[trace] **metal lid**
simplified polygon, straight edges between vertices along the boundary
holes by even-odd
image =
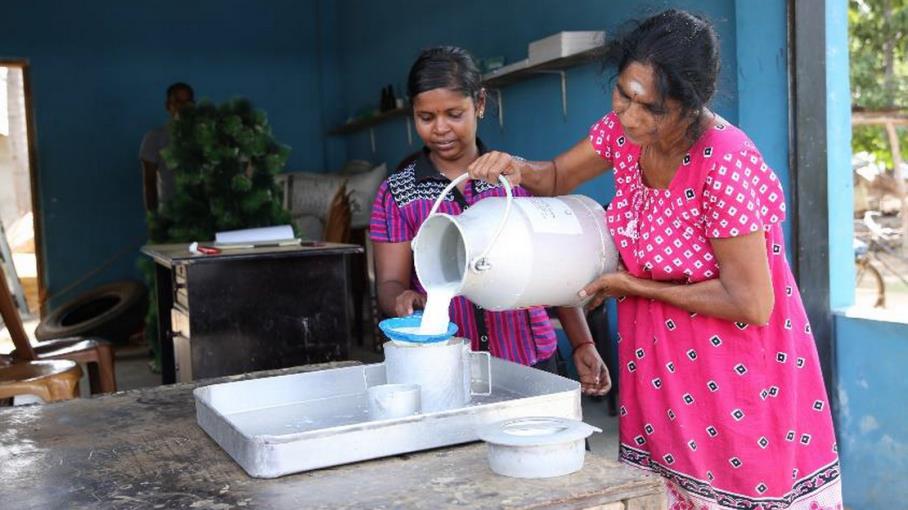
[[[488,443],[510,446],[534,446],[558,444],[586,438],[594,432],[602,432],[602,430],[580,421],[557,417],[522,417],[502,421],[483,426],[477,431],[479,438]]]

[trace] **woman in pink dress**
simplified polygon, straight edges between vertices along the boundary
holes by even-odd
[[[747,135],[708,109],[719,68],[718,45],[713,27],[702,18],[671,9],[646,20],[607,49],[607,60],[619,70],[612,97],[613,111],[592,126],[588,137],[550,162],[530,162],[496,151],[479,158],[469,169],[472,176],[493,182],[502,174],[536,194],[559,195],[608,170],[615,170],[616,193],[604,218],[620,252],[625,270],[604,275],[580,292],[597,303],[610,296],[618,299],[620,379],[620,457],[626,463],[656,472],[666,480],[670,509],[842,509],[840,471],[831,415],[810,326],[786,257],[782,224],[786,214],[781,183]]]

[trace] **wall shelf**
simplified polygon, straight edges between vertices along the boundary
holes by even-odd
[[[563,117],[567,120],[567,82],[566,69],[594,62],[600,59],[602,52],[602,48],[598,47],[564,57],[547,61],[499,74],[494,71],[483,75],[483,83],[489,89],[495,91],[497,100],[498,120],[500,129],[504,129],[504,107],[501,91],[502,87],[537,77],[544,74],[552,74],[560,76],[561,96],[561,104]]]
[[[494,71],[483,75],[483,85],[497,94],[497,100],[499,127],[504,128],[504,112],[501,91],[502,87],[537,77],[544,74],[552,74],[559,75],[561,80],[561,92],[562,114],[567,118],[566,69],[594,62],[600,58],[602,48],[595,48],[565,57],[551,60],[499,74]],[[411,112],[409,105],[369,117],[352,121],[339,126],[329,131],[328,135],[345,135],[369,129],[370,138],[373,154],[376,150],[375,145],[373,127],[387,120],[403,116],[407,119],[407,128],[408,142],[412,146],[412,136],[409,113]]]
[[[549,74],[553,72],[563,71],[569,68],[597,61],[601,55],[601,48],[595,48],[564,57],[543,62],[501,74],[497,74],[493,71],[483,75],[483,82],[486,87],[491,88],[497,88],[530,79],[541,74]]]
[[[377,114],[369,117],[348,122],[329,131],[329,135],[343,135],[353,133],[379,124],[388,119],[399,117],[407,114],[410,110],[410,106],[406,106]]]

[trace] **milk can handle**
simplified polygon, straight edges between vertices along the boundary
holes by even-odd
[[[489,252],[502,233],[505,227],[510,214],[513,198],[512,188],[508,180],[503,175],[499,175],[499,180],[505,188],[507,198],[504,215],[490,241],[480,255],[471,262],[470,268],[478,272],[486,271],[491,267],[486,258]],[[451,181],[439,196],[430,211],[429,216],[435,214],[446,196],[455,186],[469,177],[469,174],[465,173]]]

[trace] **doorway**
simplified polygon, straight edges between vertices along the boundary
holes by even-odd
[[[37,202],[37,174],[31,98],[28,76],[28,63],[24,60],[0,60],[0,219],[5,237],[0,243],[5,242],[11,261],[6,261],[3,268],[12,291],[23,297],[25,309],[20,303],[20,312],[25,320],[33,319],[39,316],[43,305],[44,287],[42,277],[41,236]]]

